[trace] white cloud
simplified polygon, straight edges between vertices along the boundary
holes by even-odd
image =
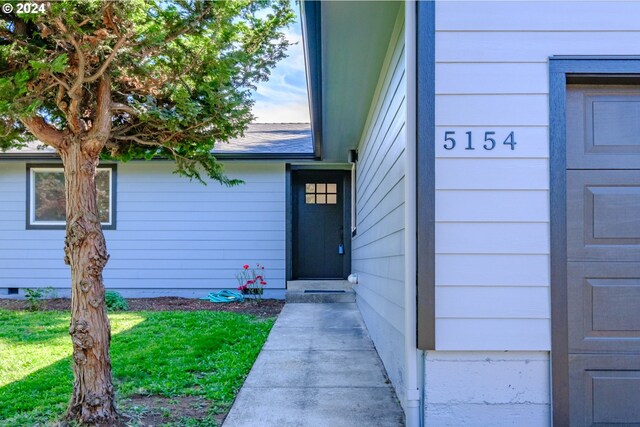
[[[278,123],[297,123],[302,122],[306,123],[310,121],[309,117],[308,100],[304,67],[304,57],[299,15],[296,22],[284,31],[288,40],[294,44],[288,48],[288,57],[279,62],[272,71],[269,81],[260,83],[254,97],[256,101],[252,113],[257,117],[256,122],[263,123],[273,122]]]

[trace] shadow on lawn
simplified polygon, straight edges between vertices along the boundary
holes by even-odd
[[[15,344],[28,344],[35,342],[41,345],[52,342],[67,334],[69,325],[69,314],[61,312],[33,312],[4,310],[0,312],[0,324],[4,325],[0,333],[0,340]],[[26,316],[37,317],[37,325],[26,326],[27,322],[23,320]]]
[[[136,312],[143,320],[131,328],[113,335],[111,349],[114,383],[119,397],[160,396],[171,398],[178,396],[189,396],[208,399],[215,408],[225,408],[230,405],[259,352],[273,321],[257,321],[245,316],[214,312]],[[48,420],[54,420],[63,415],[72,391],[73,376],[70,356],[0,388],[0,426],[42,425]],[[207,409],[210,405],[206,403],[202,416],[207,416]],[[256,341],[256,335],[263,337]],[[47,338],[41,344],[46,345]]]

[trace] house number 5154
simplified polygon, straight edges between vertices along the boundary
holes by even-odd
[[[489,151],[495,149],[497,145],[497,141],[501,140],[501,137],[497,137],[495,131],[486,131],[484,134],[484,140],[477,143],[483,147],[484,149]],[[456,131],[446,131],[444,134],[444,140],[445,142],[443,146],[446,150],[451,150],[455,149],[457,145],[456,138]],[[475,150],[475,135],[470,131],[465,132],[466,137],[463,137],[465,145],[464,150]],[[514,133],[512,130],[502,142],[502,145],[510,145],[511,150],[515,150],[516,143]]]

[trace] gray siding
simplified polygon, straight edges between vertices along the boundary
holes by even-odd
[[[236,287],[235,273],[245,264],[254,265],[259,262],[266,266],[269,295],[283,297],[285,262],[285,179],[283,163],[227,163],[227,175],[246,181],[244,185],[230,189],[213,182],[205,186],[172,174],[172,164],[163,162],[118,164],[117,175],[117,229],[105,231],[110,259],[104,273],[106,288],[122,291],[126,295],[164,295],[203,296],[211,290]],[[26,197],[25,164],[21,162],[2,162],[0,166],[0,288],[53,286],[61,296],[69,292],[69,269],[63,262],[64,230],[25,230],[25,201]]]
[[[359,147],[359,160],[356,173],[356,216],[357,234],[353,240],[352,270],[359,276],[359,283],[356,287],[358,304],[379,354],[395,387],[400,400],[404,399],[404,238],[404,185],[405,163],[405,96],[406,92],[404,62],[403,12],[401,12],[393,34],[367,123]]]

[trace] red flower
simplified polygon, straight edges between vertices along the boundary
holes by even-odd
[[[264,270],[264,266],[262,266],[261,269]]]
[[[245,264],[244,266],[243,264],[243,269],[245,270],[249,269],[249,265]]]
[[[237,289],[241,291],[243,291],[247,289],[247,286],[245,285],[241,285],[243,286],[239,286]]]
[[[259,275],[257,275],[256,278],[256,280],[260,280],[261,282],[263,280],[263,276]]]
[[[261,281],[260,283],[261,285],[265,285],[268,283],[264,281]]]
[[[253,280],[247,280],[246,284],[248,285],[253,284],[256,282]]]

